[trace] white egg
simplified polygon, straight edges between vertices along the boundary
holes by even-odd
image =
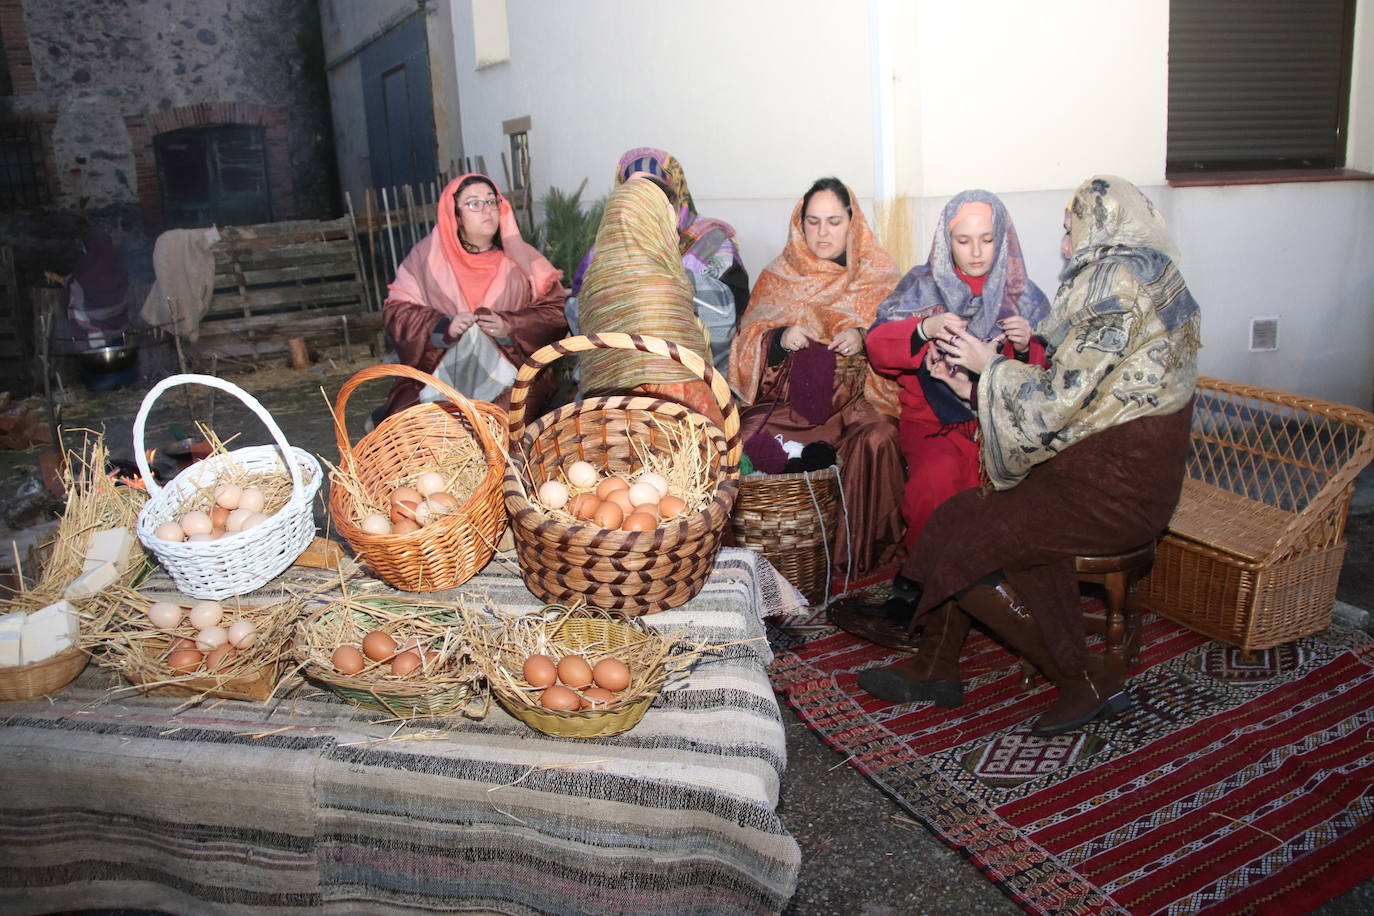
[[[636,483],[641,484],[646,484],[654,487],[658,492],[658,498],[660,499],[668,493],[668,484],[666,478],[662,475],[655,472],[647,472],[640,475]]]
[[[197,533],[188,536],[186,540],[189,542],[208,542],[216,539],[212,533]]]
[[[226,521],[225,528],[227,532],[238,532],[242,530],[245,521],[255,513],[245,508],[240,508],[231,511]]]
[[[599,475],[595,467],[585,461],[577,461],[568,467],[566,474],[568,480],[571,485],[578,488],[591,488],[597,483]]]
[[[250,647],[256,641],[257,633],[253,623],[246,620],[239,620],[230,625],[227,630],[227,639],[230,644],[241,649]]]
[[[629,488],[629,498],[632,505],[637,506],[651,503],[656,504],[662,497],[655,486],[648,483],[638,482]]]
[[[217,625],[223,619],[223,609],[220,603],[216,601],[203,601],[193,606],[187,616],[192,626],[198,630]]]
[[[251,515],[243,521],[241,530],[246,531],[267,521],[271,517],[259,512]]]
[[[174,627],[182,620],[184,613],[180,606],[171,602],[160,601],[151,603],[146,612],[149,619],[156,627],[166,629]]]
[[[207,652],[225,644],[228,640],[227,632],[223,627],[211,626],[200,630],[196,639],[196,645],[199,650]]]
[[[416,478],[414,488],[423,496],[427,497],[444,489],[444,479],[439,473],[431,471],[423,473]]]
[[[213,494],[216,505],[231,510],[239,507],[243,489],[235,484],[224,483],[216,487]]]
[[[183,542],[186,538],[186,533],[178,522],[173,521],[164,523],[156,527],[154,534],[156,538],[167,541],[176,542]]]
[[[248,510],[251,513],[261,513],[265,505],[265,496],[259,488],[255,487],[248,487],[242,490],[239,502],[239,508]]]
[[[213,528],[212,520],[207,513],[199,511],[188,512],[181,520],[180,525],[189,537],[200,534],[209,534]]]
[[[364,532],[376,535],[388,535],[392,533],[392,523],[386,518],[377,514],[373,514],[368,516],[361,521],[360,526]]]
[[[560,482],[550,480],[541,485],[538,491],[538,501],[548,509],[560,509],[567,504],[569,497],[568,488]]]

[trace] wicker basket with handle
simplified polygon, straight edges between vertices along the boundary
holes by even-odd
[[[79,676],[90,660],[90,654],[72,645],[47,659],[25,665],[0,667],[0,701],[17,701],[31,699],[60,692]]]
[[[507,523],[500,486],[505,460],[488,418],[500,429],[505,419],[503,410],[486,402],[469,400],[444,382],[409,366],[392,364],[370,367],[357,373],[343,385],[335,402],[336,431],[341,470],[351,471],[374,498],[387,492],[394,481],[405,478],[429,457],[461,439],[475,439],[486,461],[486,472],[466,501],[457,510],[407,534],[376,535],[365,532],[353,518],[353,499],[345,488],[332,479],[328,510],[333,524],[363,562],[392,587],[409,592],[439,591],[460,585],[487,565]],[[345,410],[352,391],[368,381],[388,377],[408,378],[436,388],[450,403],[419,403],[388,417],[351,446],[345,423]]]
[[[738,469],[740,455],[739,420],[726,381],[696,354],[661,339],[616,333],[566,338],[534,353],[520,369],[512,392],[510,414],[510,465],[503,487],[522,574],[530,592],[550,604],[584,604],[629,614],[652,613],[683,605],[700,591],[710,573],[739,488]],[[640,533],[604,529],[590,523],[568,524],[545,514],[528,497],[570,463],[582,459],[613,473],[630,473],[640,468],[639,448],[658,455],[667,452],[662,427],[691,424],[708,431],[702,457],[709,465],[715,492],[704,510]],[[677,361],[707,382],[724,415],[725,429],[680,404],[648,396],[593,397],[563,407],[525,425],[524,401],[528,387],[543,368],[564,356],[598,349],[623,349],[655,354]]]
[[[318,461],[306,451],[289,445],[276,421],[252,395],[230,382],[207,375],[175,375],[158,382],[143,399],[133,425],[134,455],[150,498],[138,515],[136,531],[140,541],[155,554],[183,594],[205,599],[218,599],[253,592],[280,574],[305,550],[315,536],[312,500],[324,477]],[[184,470],[166,487],[156,484],[149,466],[144,442],[146,421],[154,403],[165,390],[185,384],[199,384],[223,390],[240,399],[267,427],[276,445],[245,447],[205,459]],[[252,529],[210,541],[172,542],[155,537],[157,526],[179,519],[183,504],[234,466],[251,473],[280,473],[284,468],[292,483],[292,494],[278,511]]]

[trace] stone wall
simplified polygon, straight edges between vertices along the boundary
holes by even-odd
[[[337,217],[339,209],[317,0],[86,0],[56,4],[50,0],[0,0],[0,23],[11,73],[12,95],[0,98],[0,115],[37,120],[43,127],[52,196],[51,205],[0,217],[0,244],[14,245],[21,270],[29,273],[37,260],[46,269],[61,271],[74,253],[73,226],[88,218],[110,229],[118,244],[142,246],[160,229],[160,202],[152,143],[157,133],[183,127],[230,123],[259,125],[264,129],[274,218],[280,219]]]

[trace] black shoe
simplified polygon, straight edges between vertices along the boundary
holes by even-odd
[[[841,600],[831,605],[828,610],[828,618],[832,624],[857,637],[889,648],[912,649],[913,641],[908,632],[921,597],[920,584],[899,574],[893,580],[890,597],[883,603],[865,602],[859,599]]]
[[[964,692],[961,681],[939,681],[917,680],[894,669],[900,668],[900,665],[861,671],[857,679],[859,686],[868,693],[880,699],[900,704],[928,702],[947,708],[956,708],[962,705]]]

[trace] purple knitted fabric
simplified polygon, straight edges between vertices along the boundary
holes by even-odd
[[[834,383],[837,360],[835,353],[824,344],[817,341],[791,354],[792,364],[788,388],[789,403],[793,411],[808,421],[815,424],[824,423],[831,416],[834,397]]]

